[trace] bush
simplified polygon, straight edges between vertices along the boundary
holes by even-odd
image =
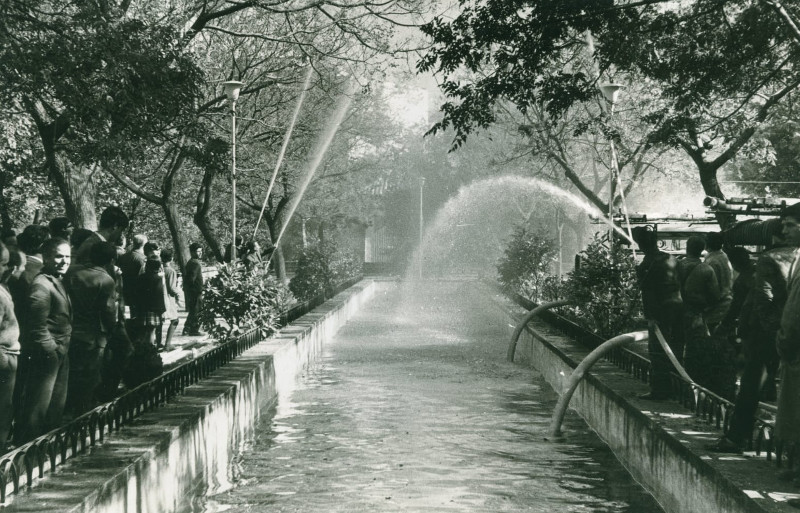
[[[332,242],[323,242],[308,247],[303,250],[298,259],[295,274],[290,283],[289,287],[292,293],[301,301],[305,301],[322,294],[330,294],[338,284],[349,279],[355,278],[361,274],[361,270],[357,261],[352,256],[340,251]]]
[[[500,284],[510,291],[521,295],[535,302],[540,302],[543,298],[543,286],[549,277],[548,272],[558,250],[553,239],[547,235],[542,230],[532,231],[522,226],[517,226],[497,266]]]
[[[199,320],[202,327],[218,340],[223,341],[231,339],[253,328],[259,329],[264,336],[277,328],[279,315],[288,309],[293,299],[286,286],[270,275],[266,266],[262,265],[248,270],[240,262],[235,265],[219,264],[217,275],[207,281],[204,288],[203,307],[199,314]],[[219,319],[224,320],[224,325],[219,323]]]
[[[564,285],[565,295],[577,305],[571,310],[582,324],[602,337],[609,338],[634,329],[637,325],[637,319],[642,316],[640,291],[637,283],[635,269],[636,265],[630,252],[615,244],[613,251],[596,238],[581,254],[580,265],[570,273],[568,279]]]

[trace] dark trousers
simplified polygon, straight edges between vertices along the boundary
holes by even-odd
[[[24,397],[25,387],[30,367],[30,354],[23,352],[19,355],[16,377],[16,383],[13,395],[13,415],[15,420],[14,427],[13,439],[19,441],[23,439],[22,427],[23,423],[24,409],[25,402]]]
[[[195,293],[187,291],[184,291],[184,293],[188,315],[184,325],[184,333],[193,333],[199,331],[199,323],[198,316],[200,309],[202,306],[202,293]]]
[[[27,381],[25,385],[25,403],[23,410],[22,442],[28,441],[41,435],[57,427],[61,424],[67,393],[69,370],[69,356],[55,351],[44,351],[36,350],[31,357]]]
[[[670,375],[674,368],[653,330],[649,329],[648,351],[651,363],[650,380],[651,394],[658,397],[669,397],[671,379]],[[684,347],[683,321],[683,306],[679,303],[661,305],[658,317],[655,320],[661,331],[667,343],[679,362],[681,361]]]
[[[111,334],[109,335],[108,344],[103,354],[103,360],[101,366],[101,384],[97,391],[98,399],[102,402],[110,401],[118,395],[119,388],[124,370],[128,364],[130,356],[133,352],[133,346],[126,325],[120,322],[115,327]]]
[[[772,350],[775,344],[769,344],[764,348],[754,347],[754,341],[745,339],[743,345],[745,363],[733,412],[727,435],[730,440],[740,445],[744,445],[752,436],[756,412],[763,390],[768,392],[774,390],[775,372],[778,363],[777,352]]]
[[[6,353],[0,349],[0,455],[4,452],[9,438],[14,414],[13,401],[18,363],[18,355]]]
[[[90,410],[98,403],[97,396],[97,390],[101,382],[101,369],[105,344],[105,338],[90,344],[75,339],[70,343],[69,356],[70,368],[66,409],[76,416],[80,415]]]

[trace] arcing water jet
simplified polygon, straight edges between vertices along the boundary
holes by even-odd
[[[328,149],[346,114],[352,100],[352,95],[349,89],[339,103],[325,130],[317,144],[303,181],[293,199],[278,236],[273,244],[277,248],[287,227],[297,208],[308,186]],[[267,262],[267,266],[275,252],[274,250]]]
[[[262,207],[253,232],[253,239],[255,239],[258,229],[269,199],[272,190],[286,151],[302,105],[314,70],[313,66],[309,66],[309,69],[305,79],[304,84],[289,126],[285,135],[267,191],[264,200]]]

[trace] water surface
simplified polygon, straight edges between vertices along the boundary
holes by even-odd
[[[263,415],[254,435],[232,467],[233,489],[196,498],[186,506],[193,511],[270,512],[577,512],[661,512],[654,500],[631,479],[610,451],[574,413],[567,416],[564,439],[554,443],[544,439],[557,397],[536,371],[504,361],[507,341],[503,318],[477,285],[463,282],[433,282],[406,291],[380,292],[326,347],[322,355],[305,372],[295,388]]]

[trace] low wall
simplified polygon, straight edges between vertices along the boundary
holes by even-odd
[[[613,382],[625,379],[598,371],[597,375],[587,374],[575,392],[570,404],[609,446],[633,477],[651,493],[667,513],[719,513],[765,512],[763,508],[740,489],[639,409],[631,405],[615,390],[617,383],[612,387],[601,378],[607,377]],[[554,389],[560,392],[564,390],[570,375],[579,362],[562,350],[563,344],[535,338],[530,331],[524,329],[517,345],[516,359],[536,368]],[[518,312],[506,311],[510,322],[509,335],[523,316]]]
[[[184,393],[165,406],[140,416],[134,424],[115,433],[102,444],[66,464],[56,472],[38,481],[34,487],[13,497],[5,511],[67,512],[152,513],[190,510],[185,500],[195,492],[207,490],[218,492],[229,488],[228,464],[251,432],[265,406],[293,388],[298,373],[319,351],[322,345],[375,293],[375,282],[362,281],[286,327],[278,334],[258,344],[198,384],[188,387]]]

